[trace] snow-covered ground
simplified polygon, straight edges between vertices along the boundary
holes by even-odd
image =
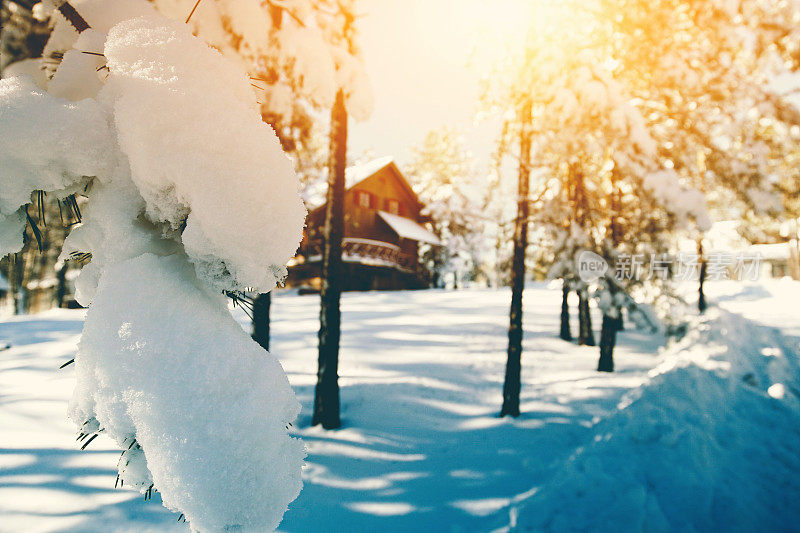
[[[560,291],[533,284],[525,294],[525,352],[523,358],[522,416],[518,420],[497,419],[504,370],[509,292],[505,290],[431,291],[345,294],[341,366],[343,430],[327,431],[309,427],[316,363],[319,297],[279,293],[273,301],[273,351],[279,356],[304,407],[294,431],[309,447],[304,490],[285,515],[280,530],[417,531],[478,531],[508,528],[630,530],[697,529],[751,529],[759,524],[777,531],[800,527],[800,418],[797,350],[800,339],[800,282],[710,283],[709,294],[720,305],[681,342],[662,350],[664,339],[633,330],[623,331],[616,355],[617,372],[610,375],[596,373],[597,349],[569,344],[556,338]],[[118,450],[102,436],[80,451],[64,411],[73,386],[72,368],[57,369],[74,354],[84,311],[55,311],[0,322],[0,341],[11,341],[12,348],[0,352],[0,531],[181,531],[187,528],[161,506],[157,495],[147,503],[136,493],[114,488]]]

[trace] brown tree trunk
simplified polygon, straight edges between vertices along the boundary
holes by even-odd
[[[520,142],[520,155],[518,189],[518,208],[515,223],[514,246],[511,281],[512,291],[508,336],[509,340],[503,392],[503,401],[500,416],[520,416],[521,362],[523,331],[522,320],[523,306],[523,294],[525,279],[525,256],[528,243],[529,191],[531,135],[528,126],[532,109],[528,105],[522,107]]]
[[[268,351],[270,346],[270,321],[271,293],[263,293],[256,296],[253,302],[252,337],[258,344]]]
[[[321,424],[326,430],[340,427],[340,406],[338,376],[338,365],[341,323],[340,299],[342,290],[342,242],[344,230],[344,204],[346,155],[347,149],[347,113],[344,102],[343,91],[338,91],[331,115],[330,146],[328,168],[328,184],[324,231],[324,242],[321,289],[321,301],[318,355],[318,369],[312,420],[312,425]]]
[[[55,304],[57,308],[64,308],[67,285],[66,275],[68,270],[68,264],[66,260],[57,272],[57,283],[55,297]]]
[[[602,322],[600,342],[600,356],[597,370],[603,372],[614,372],[614,366],[613,353],[616,341],[617,332],[621,329],[620,325],[621,319],[621,309],[616,317],[612,317],[604,313]]]
[[[25,311],[24,306],[25,295],[24,294],[25,289],[22,283],[22,279],[24,268],[23,253],[17,253],[9,255],[8,266],[8,274],[9,290],[13,305],[13,313],[16,315],[24,314]]]
[[[578,345],[595,346],[595,341],[593,333],[592,326],[589,302],[585,290],[579,290],[577,291],[579,298],[579,332]]]
[[[570,327],[570,323],[568,299],[570,291],[569,288],[568,283],[565,279],[562,285],[562,299],[560,321],[560,338],[566,341],[572,341],[572,337]]]
[[[599,348],[600,354],[597,370],[603,372],[614,372],[613,354],[616,342],[617,332],[621,330],[623,326],[622,309],[617,308],[615,317],[603,311]],[[610,203],[611,209],[611,217],[609,230],[612,246],[615,251],[622,238],[622,230],[619,223],[619,217],[622,210],[620,198],[621,193],[618,187],[619,174],[616,165],[611,174],[612,188]],[[610,293],[612,300],[614,300],[617,289],[610,274],[605,281],[607,289]]]

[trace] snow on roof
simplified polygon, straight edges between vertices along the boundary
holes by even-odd
[[[763,244],[756,244],[749,247],[748,252],[752,254],[759,254],[762,259],[771,260],[777,260],[790,259],[791,253],[789,246],[789,243],[783,242],[785,243]]]
[[[369,177],[395,161],[392,156],[385,156],[360,164],[349,167],[345,170],[345,185],[346,189],[350,189],[351,187]],[[327,190],[327,182],[322,180],[307,187],[303,194],[307,209],[312,210],[324,204]]]
[[[350,188],[357,183],[369,177],[395,161],[392,156],[385,156],[357,165],[352,166],[346,169],[345,176],[346,188]]]
[[[424,242],[436,245],[442,244],[438,237],[414,221],[410,219],[382,211],[378,211],[379,216],[401,237],[416,241]]]

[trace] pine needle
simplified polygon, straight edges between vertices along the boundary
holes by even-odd
[[[46,194],[42,189],[37,192],[37,200],[38,214],[39,220],[45,228],[47,225],[45,215],[45,202],[44,198]]]
[[[254,304],[253,300],[241,292],[235,291],[227,291],[227,290],[222,293],[232,300],[234,307],[240,307],[251,320],[253,319]]]
[[[77,223],[80,223],[82,221],[82,217],[81,212],[76,199],[75,194],[73,194],[68,196],[64,199],[67,206],[71,209],[72,213],[75,217],[77,219]]]
[[[99,434],[100,433],[95,433],[81,446],[81,450],[84,450]]]
[[[43,252],[43,240],[41,232],[37,225],[33,220],[30,215],[28,211],[28,205],[25,206],[25,211],[28,223],[37,242],[39,252]]]
[[[199,5],[199,4],[201,0],[197,0],[197,1],[186,19],[185,23],[188,24],[195,11]]]
[[[83,264],[89,261],[93,258],[91,253],[83,252],[73,252],[68,256],[68,260],[76,261],[77,262]]]

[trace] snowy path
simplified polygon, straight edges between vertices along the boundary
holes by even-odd
[[[508,291],[426,292],[347,295],[345,307],[341,373],[344,430],[329,433],[313,428],[299,431],[310,449],[305,489],[284,519],[281,529],[298,532],[324,528],[327,524],[346,524],[349,530],[471,530],[489,527],[490,515],[530,489],[533,480],[540,479],[583,438],[592,419],[612,411],[623,392],[641,383],[645,372],[656,363],[654,338],[635,332],[625,333],[619,357],[620,372],[611,377],[596,374],[597,349],[574,346],[555,338],[561,292],[536,289],[526,292],[524,379],[521,408],[525,415],[515,421],[498,419],[507,340]],[[299,335],[300,331],[313,331],[316,321],[316,299],[285,299],[298,334],[293,342],[275,344],[304,407],[299,426],[306,428],[313,398],[315,337]]]
[[[523,365],[522,417],[516,421],[497,419],[505,357],[508,291],[477,291],[346,294],[343,304],[344,318],[341,375],[344,429],[328,432],[308,427],[316,368],[317,297],[279,294],[273,302],[273,349],[278,354],[304,407],[296,428],[309,447],[304,490],[287,512],[280,530],[299,532],[330,529],[339,523],[349,531],[486,530],[501,526],[558,472],[575,450],[593,437],[592,423],[615,413],[618,402],[629,391],[647,381],[647,373],[662,362],[658,339],[632,330],[621,335],[616,374],[596,374],[597,348],[577,347],[555,338],[561,292],[534,285],[525,295],[525,351]],[[86,452],[77,452],[71,424],[63,418],[72,383],[70,370],[55,370],[73,354],[81,325],[81,311],[62,311],[0,323],[0,338],[11,340],[15,346],[0,353],[0,531],[180,531],[186,528],[155,501],[144,503],[139,495],[112,489],[117,454],[108,440],[97,439]],[[712,290],[722,306],[738,313],[734,292],[750,299],[750,318],[781,326],[788,334],[800,333],[800,317],[784,311],[800,297],[800,283],[782,288],[718,284]]]

